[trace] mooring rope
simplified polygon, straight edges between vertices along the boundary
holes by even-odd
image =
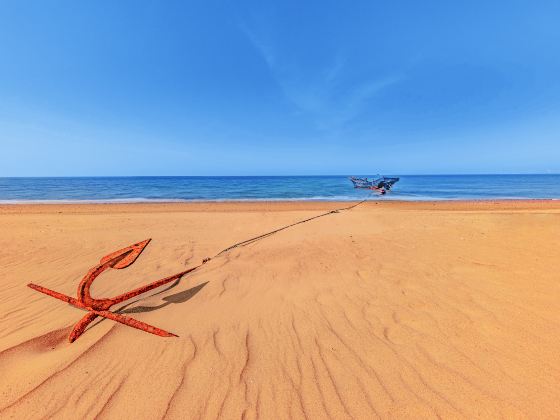
[[[302,220],[279,228],[274,230],[257,236],[237,243],[228,247],[224,249],[218,253],[213,257],[204,259],[203,264],[235,248],[247,245],[254,242],[277,233],[281,231],[297,225],[305,223],[318,218],[337,213],[341,211],[345,211],[350,210],[362,204],[369,199],[365,199],[361,201],[350,206],[337,209],[329,211],[325,213]]]
[[[234,244],[220,251],[213,257],[203,259],[202,263],[188,270],[191,272],[197,270],[206,263],[215,258],[235,248],[247,245],[251,243],[269,236],[294,226],[308,222],[312,220],[342,211],[351,210],[369,200],[365,199],[350,206],[337,209],[293,223],[263,234],[257,236]],[[153,296],[161,294],[173,288],[182,280],[180,276],[174,283],[162,290],[149,296]],[[116,312],[119,313],[131,305],[145,298],[141,298],[128,303],[117,310]]]

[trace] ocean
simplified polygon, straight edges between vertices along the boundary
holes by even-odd
[[[104,177],[0,178],[0,204],[66,202],[144,202],[258,200],[266,201],[285,200],[350,201],[371,198],[382,200],[454,200],[517,199],[560,199],[560,175],[391,175],[386,176],[400,176],[400,180],[391,192],[384,196],[365,190],[354,189],[347,176],[310,176],[212,177]]]

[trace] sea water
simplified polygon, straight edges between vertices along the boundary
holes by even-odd
[[[528,199],[560,199],[560,175],[410,175],[388,174],[386,176],[399,176],[400,180],[388,195],[382,196],[367,190],[355,189],[347,176],[295,176],[221,177],[90,177],[40,178],[0,178],[0,203],[55,202],[168,202],[176,201],[285,200],[350,201],[368,198],[384,200],[441,200]]]

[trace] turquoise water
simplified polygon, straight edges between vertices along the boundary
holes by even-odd
[[[346,176],[289,176],[267,177],[86,177],[64,178],[0,178],[0,203],[43,202],[128,202],[173,201],[279,200],[330,200],[352,201],[370,197],[383,200],[445,200],[468,199],[560,199],[560,175],[444,175],[432,176],[384,174],[388,176],[400,176],[400,180],[391,192],[382,197],[369,191],[354,189]]]

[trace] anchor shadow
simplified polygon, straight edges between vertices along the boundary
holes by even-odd
[[[165,307],[171,304],[177,304],[186,302],[191,299],[197,294],[209,283],[208,281],[188,289],[162,298],[165,302],[159,305],[153,306],[142,306],[130,307],[139,301],[148,297],[152,297],[166,292],[176,287],[180,282],[182,278],[179,278],[169,286],[160,291],[149,295],[145,297],[128,303],[114,311],[116,313],[123,314],[138,313],[151,312]],[[86,330],[86,331],[95,327],[106,320],[105,318],[100,318],[93,322]]]
[[[205,282],[191,288],[162,298],[164,303],[154,306],[137,306],[129,308],[123,307],[116,312],[123,314],[141,313],[150,312],[160,309],[172,304],[177,304],[186,302],[194,297],[204,287],[209,283]]]

